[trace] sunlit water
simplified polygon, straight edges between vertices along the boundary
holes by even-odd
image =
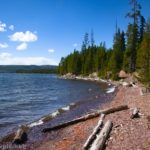
[[[103,94],[106,90],[107,86],[102,85],[93,83],[89,81],[73,80],[66,80],[60,79],[55,75],[33,74],[18,74],[12,73],[10,74],[4,73],[0,75],[0,135],[3,136],[19,125],[22,124],[30,123],[36,120],[45,115],[53,112],[59,108],[69,105],[70,103],[74,103],[88,100],[93,97],[99,93]]]

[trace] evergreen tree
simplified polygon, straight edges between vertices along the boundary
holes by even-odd
[[[102,71],[105,67],[105,52],[106,54],[105,50],[106,52],[105,44],[104,43],[100,43],[100,46],[96,48],[95,59],[94,58],[95,62],[94,64],[95,66],[95,71],[98,72],[102,72]]]
[[[81,50],[81,55],[82,55],[81,59],[82,63],[82,66],[81,69],[82,67],[81,71],[83,75],[85,72],[85,68],[86,54],[87,49],[89,46],[89,34],[86,32],[84,36],[84,37]]]
[[[94,47],[95,43],[94,37],[94,33],[92,29],[91,32],[91,47]]]
[[[146,24],[146,29],[144,33],[143,40],[140,45],[139,50],[138,48],[137,63],[140,74],[142,78],[142,81],[148,85],[150,88],[150,20],[149,18]]]
[[[125,45],[124,34],[123,32],[121,33],[119,28],[115,35],[114,39],[113,50],[110,60],[109,65],[109,70],[112,71],[113,77],[114,78],[118,77],[117,76],[117,73],[121,70],[123,61],[123,53],[125,49]]]
[[[101,77],[106,77],[116,79],[117,77],[118,72],[122,69],[122,67],[127,71],[131,72],[138,71],[143,82],[150,86],[150,20],[147,21],[146,26],[145,24],[145,20],[143,16],[141,16],[140,11],[141,8],[137,1],[138,0],[130,0],[130,3],[132,6],[131,12],[130,12],[126,15],[131,18],[134,21],[131,23],[129,23],[126,34],[127,39],[125,41],[125,33],[120,31],[116,25],[116,32],[114,37],[113,48],[111,49],[106,49],[105,44],[106,43],[100,43],[99,47],[95,45],[93,29],[91,32],[90,37],[90,44],[89,41],[89,34],[85,33],[81,49],[81,51],[73,50],[75,51],[64,58],[62,58],[59,64],[59,73],[61,74],[72,73],[77,75],[79,74],[88,75],[94,72],[98,72]],[[140,25],[138,25],[139,21],[139,17],[140,19]]]
[[[137,52],[138,40],[138,28],[136,24],[129,24],[128,27],[127,34],[126,32],[127,38],[127,45],[124,57],[124,68],[125,70],[130,72],[134,72],[136,68],[136,56]]]
[[[141,16],[141,11],[140,13],[141,7],[137,0],[130,0],[130,4],[132,8],[131,11],[132,12],[127,13],[127,15],[126,16],[133,19],[133,24],[136,24],[137,26],[138,22],[139,16]]]
[[[127,15],[128,17],[133,19],[133,23],[128,25],[127,36],[127,47],[124,58],[124,69],[127,71],[134,72],[136,68],[136,57],[138,44],[139,40],[138,25],[138,20],[141,14],[140,11],[141,7],[137,0],[130,0],[130,3],[132,7],[131,12],[130,11]]]
[[[66,58],[62,57],[60,62],[59,65],[58,69],[60,74],[64,74],[65,70],[64,72],[65,67],[64,69],[64,63],[65,59]]]
[[[140,33],[139,37],[140,35],[139,39],[140,44],[141,43],[143,39],[144,32],[145,26],[145,19],[142,15],[140,18],[140,28],[139,35]]]
[[[120,43],[121,47],[121,51],[124,52],[125,52],[126,48],[126,46],[125,35],[124,30],[123,32],[122,30]]]
[[[82,50],[86,50],[89,46],[89,34],[86,32],[84,36],[84,38],[82,46]]]

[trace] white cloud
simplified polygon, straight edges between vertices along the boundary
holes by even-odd
[[[49,54],[50,53],[54,53],[56,51],[53,49],[48,49]]]
[[[18,42],[16,41],[21,42],[33,42],[37,40],[38,39],[37,35],[29,31],[24,32],[26,33],[22,32],[17,32],[12,35],[9,36],[9,38],[11,41],[15,41]]]
[[[8,46],[8,44],[6,43],[2,44],[1,42],[0,44],[0,48],[7,48]]]
[[[6,24],[1,22],[0,20],[0,32],[5,32],[6,30]]]
[[[14,29],[14,25],[10,25],[9,28],[12,32]]]
[[[73,47],[77,47],[78,45],[79,44],[75,43],[74,42]]]
[[[27,43],[20,43],[22,44],[18,45],[16,49],[20,51],[23,50],[27,49],[28,46]]]
[[[0,61],[2,59],[4,59],[8,58],[12,56],[12,54],[4,52],[2,53],[0,53],[0,59],[1,57]]]
[[[43,57],[16,57],[11,54],[12,53],[0,53],[0,65],[58,65],[58,63],[54,60],[49,58]]]

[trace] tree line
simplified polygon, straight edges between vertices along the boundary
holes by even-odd
[[[150,19],[145,19],[141,12],[141,7],[137,0],[130,0],[131,10],[126,16],[130,18],[130,23],[128,24],[127,31],[122,31],[116,26],[116,32],[114,36],[113,45],[111,49],[107,49],[104,42],[101,42],[100,45],[96,45],[94,39],[94,33],[92,30],[90,34],[85,33],[81,49],[80,51],[76,50],[72,53],[65,57],[61,58],[59,65],[59,73],[62,74],[71,73],[77,75],[87,75],[97,71],[100,77],[107,78],[118,79],[118,72],[123,69],[125,71],[129,73],[137,72],[139,75],[139,79],[144,83],[150,86]]]
[[[21,69],[16,70],[16,73],[24,73],[22,74],[28,73],[26,74],[30,73],[33,74],[31,73],[42,74],[57,74],[58,73],[57,68],[45,69],[47,68],[43,69],[33,69],[29,70]]]

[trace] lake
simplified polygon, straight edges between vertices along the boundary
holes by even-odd
[[[7,134],[18,127],[18,125],[31,123],[36,120],[37,120],[43,116],[51,113],[62,107],[67,106],[72,103],[80,105],[89,105],[81,108],[85,113],[91,110],[97,106],[97,103],[103,103],[110,98],[106,95],[106,91],[108,87],[105,83],[97,83],[89,81],[75,80],[66,80],[58,78],[57,75],[39,74],[27,74],[5,73],[0,73],[0,133],[1,137]]]

